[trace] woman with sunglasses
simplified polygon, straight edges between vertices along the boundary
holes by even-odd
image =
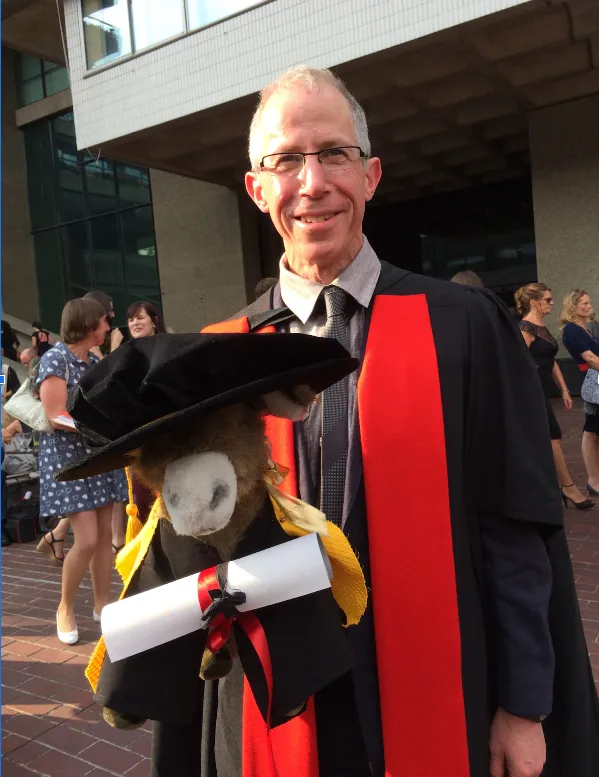
[[[563,502],[566,507],[572,506],[579,510],[589,510],[594,504],[590,499],[586,499],[574,483],[566,464],[561,444],[562,433],[549,399],[553,389],[553,383],[557,385],[561,392],[565,410],[572,409],[572,401],[560,368],[555,360],[559,347],[557,342],[544,323],[544,319],[553,310],[553,299],[549,287],[542,283],[533,283],[520,288],[514,295],[517,309],[522,316],[520,328],[525,341],[536,364],[545,396],[549,428],[556,470]]]

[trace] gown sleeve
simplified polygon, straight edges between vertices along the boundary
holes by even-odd
[[[469,303],[470,339],[466,451],[469,493],[473,509],[506,518],[558,527],[563,526],[563,516],[551,445],[544,397],[537,370],[515,321],[505,306],[493,293],[486,290],[473,290]]]
[[[563,518],[542,390],[536,369],[515,322],[499,300],[488,291],[473,298],[470,318],[472,327],[471,338],[468,445],[470,457],[468,470],[483,552],[483,572],[491,616],[490,628],[496,649],[496,696],[499,705],[514,715],[535,716],[548,714],[552,711],[555,662],[549,620],[553,578],[546,542],[550,535],[561,530]]]
[[[191,720],[196,711],[203,684],[199,677],[200,664],[205,642],[205,631],[199,630],[178,639],[167,642],[152,649],[112,663],[107,654],[104,660],[95,697],[96,701],[106,707],[144,719],[182,724]],[[129,584],[127,591],[128,596],[168,583],[211,565],[208,547],[191,538],[178,537],[166,521],[161,520],[156,531],[144,562]]]

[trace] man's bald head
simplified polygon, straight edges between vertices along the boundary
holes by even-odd
[[[304,65],[299,65],[288,70],[282,74],[271,84],[265,87],[260,93],[260,101],[254,113],[250,127],[248,151],[252,169],[257,170],[263,156],[264,136],[262,121],[265,109],[270,98],[277,94],[297,89],[312,92],[326,86],[331,86],[340,93],[347,103],[350,111],[355,132],[355,141],[368,158],[371,152],[366,116],[363,109],[347,88],[343,82],[328,69],[318,69],[310,68]]]
[[[20,360],[23,365],[27,367],[33,359],[37,355],[33,348],[26,348],[21,352],[20,356]]]

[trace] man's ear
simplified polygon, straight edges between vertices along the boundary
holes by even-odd
[[[382,176],[382,169],[380,159],[376,157],[372,157],[366,161],[366,173],[365,196],[366,201],[370,201],[373,197]]]
[[[247,193],[263,213],[269,213],[269,206],[264,196],[263,189],[258,172],[250,171],[245,174],[245,184]]]

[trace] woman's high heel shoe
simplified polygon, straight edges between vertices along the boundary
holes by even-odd
[[[599,497],[599,490],[596,489],[589,484],[591,483],[587,483],[587,490],[590,495],[593,496]]]
[[[64,644],[68,645],[72,645],[76,644],[79,640],[78,630],[76,627],[73,631],[67,632],[62,632],[58,624],[58,611],[56,615],[57,632],[57,636],[60,641]]]
[[[578,510],[586,510],[590,509],[594,506],[594,502],[589,499],[586,499],[581,502],[576,502],[566,495],[564,494],[563,489],[567,487],[568,488],[575,484],[571,484],[567,486],[561,486],[560,489],[561,496],[565,506],[567,509],[570,505]]]

